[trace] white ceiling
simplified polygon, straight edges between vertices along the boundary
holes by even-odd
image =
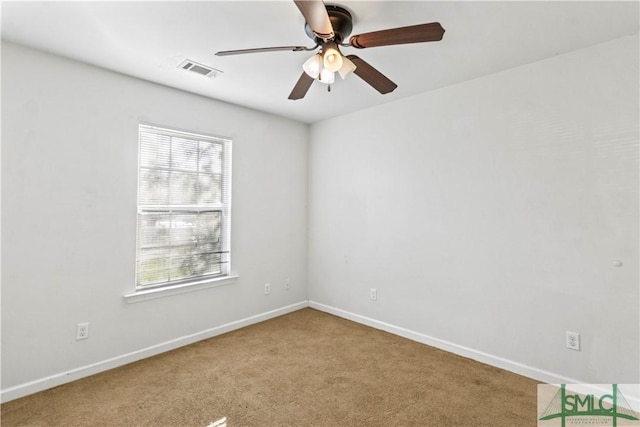
[[[355,53],[399,85],[393,93],[381,95],[354,74],[336,82],[329,93],[326,86],[316,81],[303,100],[292,101],[287,98],[302,71],[301,66],[311,52],[278,52],[219,57],[213,53],[224,50],[290,45],[314,45],[303,31],[304,21],[293,1],[279,1],[65,2],[2,2],[2,38],[11,41],[172,87],[310,123],[460,82],[639,32],[639,2],[597,2],[505,1],[501,2],[467,1],[337,1],[327,4],[340,4],[354,14],[354,34],[395,27],[438,21],[446,30],[443,40],[439,42],[362,49],[342,48],[344,54]],[[221,70],[223,74],[213,79],[178,69],[177,65],[187,58]]]

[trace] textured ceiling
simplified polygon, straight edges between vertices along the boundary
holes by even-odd
[[[326,86],[316,81],[304,99],[293,101],[286,99],[301,73],[301,65],[311,54],[307,52],[277,52],[221,57],[214,56],[215,51],[286,45],[314,45],[304,32],[304,21],[293,1],[57,2],[2,2],[2,38],[11,41],[186,91],[310,123],[482,76],[639,32],[639,2],[563,2],[541,1],[528,2],[342,1],[333,3],[347,8],[354,16],[354,34],[395,27],[437,21],[446,29],[443,40],[438,42],[364,49],[342,48],[344,54],[356,53],[399,85],[393,93],[381,95],[353,74],[336,82],[329,93]],[[221,70],[224,74],[212,79],[178,69],[177,65],[187,58]]]

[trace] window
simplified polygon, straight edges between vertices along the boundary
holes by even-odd
[[[137,221],[136,290],[200,282],[228,275],[229,269],[229,255],[231,156],[231,141],[227,139],[162,128],[149,125],[139,125],[139,155]]]

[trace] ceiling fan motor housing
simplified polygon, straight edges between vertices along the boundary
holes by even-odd
[[[337,43],[341,43],[348,38],[353,29],[353,19],[351,13],[343,7],[332,5],[325,5],[335,34],[333,40]],[[305,23],[305,31],[306,35],[320,45],[325,41],[319,38],[318,38],[310,27],[308,23]]]

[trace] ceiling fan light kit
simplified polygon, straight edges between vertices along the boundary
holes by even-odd
[[[215,54],[221,56],[251,53],[279,51],[311,51],[320,48],[318,52],[304,62],[302,66],[303,72],[288,98],[292,100],[303,98],[313,82],[317,80],[330,86],[335,80],[335,74],[337,71],[343,79],[352,72],[382,94],[392,92],[398,86],[364,60],[355,55],[343,56],[338,46],[362,49],[373,47],[436,41],[441,40],[445,31],[438,22],[429,23],[371,32],[352,36],[345,44],[353,28],[353,19],[351,13],[343,7],[332,5],[325,5],[322,0],[293,0],[305,20],[305,32],[315,43],[314,47],[290,46],[224,51]]]
[[[328,42],[323,45],[322,50],[306,60],[302,66],[305,73],[312,78],[326,84],[332,84],[335,80],[335,73],[338,72],[342,79],[355,70],[356,66],[351,60],[341,54],[335,42]]]

